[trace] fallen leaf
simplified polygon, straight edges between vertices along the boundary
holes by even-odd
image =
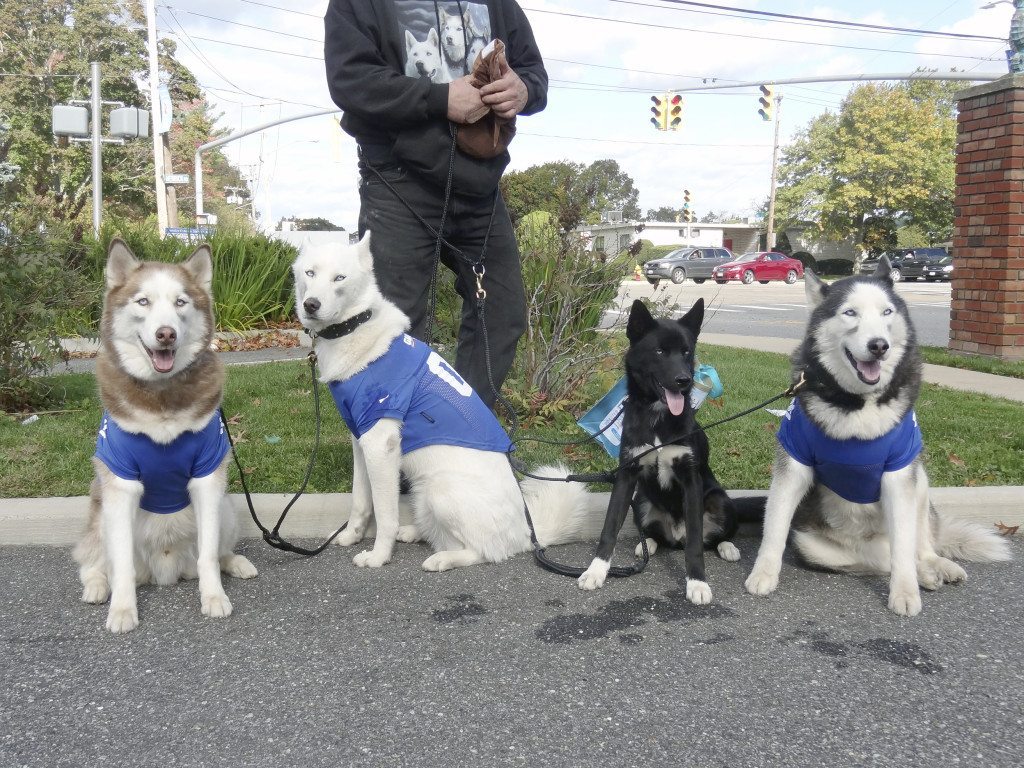
[[[961,468],[966,468],[966,463],[961,458],[954,453],[950,452],[948,455],[948,460],[953,464]]]
[[[1011,537],[1015,536],[1019,529],[1019,525],[1009,526],[1006,525],[1001,522],[997,522],[995,525],[1000,536]]]
[[[243,418],[242,414],[237,413],[226,420],[229,425],[236,425],[240,423],[242,418]]]

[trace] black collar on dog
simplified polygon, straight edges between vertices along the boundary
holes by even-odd
[[[331,340],[343,337],[351,333],[372,316],[372,309],[368,309],[340,323],[330,325],[319,331],[311,331],[307,329],[307,333],[313,338],[325,338]]]

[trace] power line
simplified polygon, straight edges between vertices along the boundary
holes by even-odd
[[[223,23],[246,28],[298,39],[323,44],[324,42],[323,38],[316,38],[284,32],[266,27],[258,26],[212,16],[185,9],[179,8],[177,10],[190,15]],[[162,5],[158,7],[170,10],[176,6]]]
[[[933,36],[960,39],[1003,41],[998,37],[948,32],[863,23],[826,18],[804,16],[718,5],[687,0],[659,0],[665,3],[741,13],[757,17],[764,17],[768,20],[778,19],[784,24],[788,20],[810,22],[817,24],[832,25],[888,33]],[[635,5],[646,5],[630,0],[609,0],[613,2]]]
[[[711,35],[804,45],[812,45],[818,47],[836,48],[906,54],[918,56],[928,56],[977,60],[981,57],[966,55],[923,52],[828,43],[753,35],[715,31],[713,30],[684,27],[596,16],[522,6],[523,9],[531,12],[606,22],[618,25],[630,25],[665,30],[665,29],[698,33],[702,35]],[[986,61],[992,59],[980,59]]]
[[[324,18],[322,14],[316,14],[307,12],[299,11],[293,9],[256,1],[257,0],[237,0],[240,2],[247,3],[253,5],[260,6],[294,14],[306,16],[320,19]]]

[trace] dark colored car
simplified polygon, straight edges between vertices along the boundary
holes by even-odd
[[[675,284],[680,284],[688,278],[699,284],[710,278],[715,267],[733,260],[734,256],[729,249],[717,247],[700,247],[684,247],[671,252],[665,256],[652,259],[643,266],[644,277],[654,286],[662,279],[669,279]]]
[[[907,249],[900,263],[901,280],[915,280],[925,277],[927,269],[936,265],[943,259],[949,256],[948,250],[943,247],[927,247],[923,248]]]
[[[733,261],[715,268],[713,277],[717,283],[722,284],[732,280],[738,280],[745,284],[750,284],[756,281],[765,284],[772,280],[782,280],[791,285],[803,276],[804,270],[802,263],[779,252],[751,252],[742,255]]]
[[[953,261],[952,256],[946,256],[937,262],[926,267],[924,275],[927,282],[941,281],[950,281],[953,273]]]
[[[900,251],[896,252],[881,254],[888,257],[891,266],[890,275],[893,282],[898,282],[902,276],[901,265],[905,251]],[[880,261],[881,255],[876,256],[869,256],[862,261],[858,270],[857,274],[864,275],[873,275]]]

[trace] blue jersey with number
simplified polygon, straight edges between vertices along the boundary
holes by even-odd
[[[862,504],[874,503],[880,499],[882,474],[908,467],[923,449],[922,436],[913,411],[908,412],[902,420],[889,432],[875,439],[836,439],[828,436],[808,418],[801,408],[798,400],[794,400],[785,414],[778,432],[778,439],[785,451],[798,462],[814,469],[815,479],[846,500]]]
[[[382,418],[402,420],[401,449],[404,454],[428,445],[446,444],[506,453],[511,447],[511,441],[494,415],[473,390],[444,359],[421,342],[404,333],[395,339],[385,354],[359,373],[346,380],[330,382],[329,387],[338,409],[353,435],[360,438]]]
[[[124,479],[141,481],[144,489],[140,507],[149,512],[167,514],[179,511],[191,503],[187,487],[189,480],[208,476],[217,470],[230,448],[219,414],[215,414],[204,428],[196,432],[184,432],[168,444],[160,444],[145,435],[125,431],[105,412],[97,439],[95,457],[104,463],[113,474]]]

